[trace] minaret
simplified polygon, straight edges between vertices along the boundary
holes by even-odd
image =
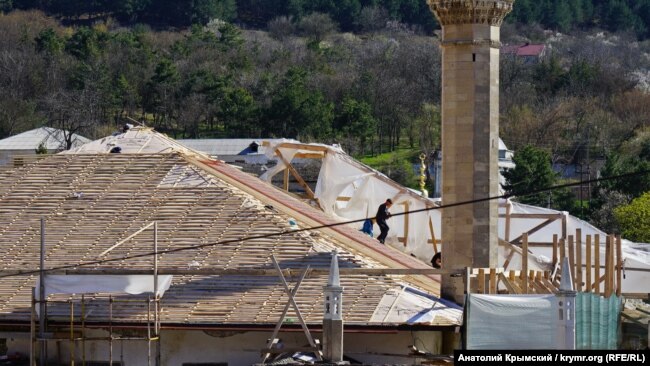
[[[577,292],[574,289],[572,276],[571,275],[569,259],[565,257],[562,262],[562,275],[559,290],[556,294],[556,298],[558,302],[559,315],[557,327],[557,335],[556,339],[557,349],[571,350],[575,349],[575,325],[576,321],[575,316],[575,304]]]
[[[513,0],[426,0],[442,27],[442,201],[444,205],[498,196],[498,151],[500,26],[504,17],[512,10]],[[498,208],[496,200],[442,209],[442,256],[444,269],[451,269],[496,267],[498,242],[497,229]],[[459,303],[463,302],[464,287],[462,277],[443,276],[442,295]]]
[[[323,329],[323,353],[324,359],[332,363],[338,364],[343,362],[343,330],[342,307],[342,298],[343,288],[340,284],[338,261],[338,254],[335,249],[332,253],[332,257],[328,281],[328,283],[324,288],[324,306]]]

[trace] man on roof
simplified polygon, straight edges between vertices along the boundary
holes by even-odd
[[[391,217],[391,213],[387,210],[391,207],[393,203],[390,198],[383,202],[379,207],[375,218],[381,232],[377,239],[378,239],[380,243],[384,244],[389,230],[390,229],[386,222],[387,219]]]

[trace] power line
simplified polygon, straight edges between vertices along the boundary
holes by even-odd
[[[45,269],[44,272],[49,272],[107,263],[151,256],[153,255],[174,253],[178,252],[203,248],[213,246],[240,242],[298,233],[362,222],[369,218],[363,218],[316,226],[311,227],[257,235],[245,237],[237,239],[231,239],[197,245],[181,247],[154,252],[150,252],[116,258],[97,260],[62,266]],[[515,196],[528,196],[549,191],[587,184],[621,179],[650,174],[650,170],[641,171],[617,175],[558,185],[526,192]],[[454,207],[491,201],[491,200],[506,199],[516,195],[510,193],[497,196],[489,197],[467,201],[458,202],[449,204],[424,208],[407,212],[397,213],[391,216],[398,216]],[[28,270],[26,271],[0,275],[1,278],[41,273],[41,270]]]

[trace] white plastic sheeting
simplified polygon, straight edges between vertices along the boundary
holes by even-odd
[[[120,294],[131,294],[154,293],[154,275],[45,275],[45,295],[48,296],[52,294],[78,294],[97,293]],[[161,298],[170,287],[173,277],[172,275],[158,275],[158,294]],[[36,289],[40,287],[39,281],[37,281]],[[35,292],[39,297],[39,291]]]
[[[379,172],[351,158],[338,147],[318,144],[310,144],[326,149],[318,179],[314,192],[322,209],[332,216],[341,220],[357,220],[375,216],[378,206],[388,198],[392,199],[394,204],[390,211],[395,214],[437,206],[436,201],[426,198],[398,184]],[[436,239],[441,239],[441,211],[436,209],[426,211],[391,217],[388,221],[390,228],[386,243],[400,250],[413,255],[428,263],[435,253],[431,240],[430,220]],[[601,238],[601,261],[603,266],[605,259],[605,240],[606,234],[588,223],[564,212],[522,204],[501,198],[499,205],[498,234],[500,238],[512,240],[544,223],[548,218],[526,218],[519,216],[510,218],[509,232],[506,237],[506,207],[510,205],[510,215],[529,214],[560,215],[566,218],[566,235],[575,235],[576,229],[582,229],[582,245],[586,244],[584,236],[599,234]],[[650,245],[632,243],[623,239],[624,267],[650,269]],[[650,292],[650,272],[626,270],[623,282],[623,292]],[[529,257],[529,270],[547,270],[552,257],[552,246],[545,247],[531,246],[530,249],[534,255]],[[269,158],[275,156],[275,149],[279,149],[288,162],[298,153],[309,153],[309,150],[301,150],[301,145],[288,140],[272,142],[266,151]],[[558,219],[529,235],[529,242],[539,242],[552,243],[553,234],[562,234],[562,220]],[[268,180],[286,166],[279,160],[277,165],[260,178]],[[503,266],[510,250],[506,247],[499,245],[499,266]],[[507,269],[521,269],[521,255],[513,255]],[[377,236],[380,229],[375,225],[373,232]],[[359,223],[353,226],[359,230],[363,224]],[[398,238],[406,238],[406,243],[401,242]],[[586,256],[586,251],[583,247],[582,256]],[[408,227],[404,224],[408,219]]]
[[[650,245],[634,243],[627,240],[622,240],[623,264],[624,275],[622,288],[622,292],[645,293],[650,292]],[[561,214],[566,217],[567,235],[575,235],[577,229],[581,229],[582,241],[582,263],[586,263],[586,236],[600,235],[600,256],[601,266],[605,266],[605,242],[607,234],[590,224],[565,212],[558,211],[509,201],[511,205],[511,213],[542,214]],[[558,234],[562,232],[562,220],[555,221],[534,233],[529,235],[529,242],[552,242],[553,234]],[[543,223],[545,219],[516,218],[511,220],[511,230],[509,238],[515,238]],[[542,247],[535,246],[529,248],[533,253],[544,258],[552,258],[552,246]],[[499,236],[503,239],[505,232],[504,219],[499,218]],[[505,214],[505,207],[499,207],[500,214]],[[637,271],[633,269],[643,269],[646,271]],[[515,269],[519,264],[513,263]]]
[[[490,349],[557,349],[556,339],[558,327],[557,316],[558,312],[557,301],[555,295],[486,295],[472,294],[468,296],[467,313],[467,348],[471,350]]]
[[[462,320],[462,308],[454,303],[427,294],[410,287],[401,287],[392,289],[386,293],[380,302],[372,316],[370,323],[391,324],[399,323],[408,324],[461,324]]]
[[[384,202],[387,198],[391,198],[394,204],[389,211],[395,215],[387,221],[390,228],[386,244],[413,255],[428,263],[434,255],[431,230],[437,240],[441,240],[441,211],[436,209],[404,215],[396,215],[407,211],[411,212],[438,206],[436,201],[423,196],[398,184],[383,174],[351,158],[338,147],[318,144],[310,144],[327,150],[323,160],[314,193],[322,209],[328,214],[342,221],[374,217],[380,204]],[[271,143],[266,151],[269,158],[275,157],[275,149],[279,150],[288,161],[298,153],[309,153],[309,150],[301,150],[299,144],[292,145],[292,141],[279,141]],[[285,169],[285,164],[279,159],[278,164],[259,178],[269,181],[276,174]],[[536,270],[546,269],[544,261],[531,256],[529,268]],[[518,254],[511,259],[511,268],[519,269],[521,261]],[[503,264],[508,253],[500,245],[499,250],[500,265]],[[379,233],[379,229],[376,224],[373,231],[376,237]],[[361,229],[361,223],[353,225],[356,229]],[[406,238],[405,242],[399,241],[400,238]],[[442,246],[438,245],[438,251]]]

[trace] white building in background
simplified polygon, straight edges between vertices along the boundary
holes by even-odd
[[[13,157],[17,155],[35,155],[37,150],[41,145],[46,148],[48,153],[55,153],[66,149],[66,142],[69,132],[49,127],[42,127],[28,131],[0,140],[0,166],[5,165],[12,164]],[[77,134],[72,134],[72,144],[71,148],[76,148],[92,140]]]
[[[241,164],[241,163],[250,164],[268,164],[269,158],[265,155],[266,147],[262,145],[262,141],[250,138],[242,138],[238,139],[181,139],[175,140],[187,147],[204,153],[212,157],[215,157],[228,163]],[[273,142],[280,141],[283,139],[266,139],[263,141],[268,141]]]
[[[437,198],[441,198],[442,168],[442,152],[437,150],[434,154],[434,158],[429,166],[429,174],[434,178],[433,180],[434,188],[432,192],[432,197]],[[508,169],[513,169],[515,166],[513,159],[514,152],[507,147],[501,138],[499,138],[498,165],[500,173]],[[499,173],[499,186],[500,194],[503,194],[502,187],[505,182],[503,175]]]

